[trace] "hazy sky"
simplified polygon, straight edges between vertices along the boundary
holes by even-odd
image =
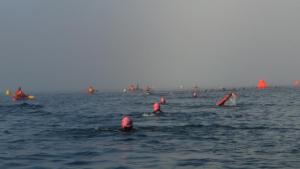
[[[83,89],[91,83],[99,89],[123,88],[129,84],[138,81],[142,84],[149,84],[156,88],[176,87],[182,84],[188,86],[196,84],[200,87],[227,86],[246,86],[255,85],[258,79],[263,78],[270,83],[280,85],[290,84],[294,79],[300,79],[300,0],[104,0],[0,0],[0,89],[13,88],[21,85],[28,90],[76,90]]]

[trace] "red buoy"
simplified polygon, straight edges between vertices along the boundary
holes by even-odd
[[[121,121],[121,128],[124,130],[131,130],[133,127],[133,122],[129,116],[124,116]]]
[[[225,103],[232,97],[232,93],[229,94],[225,96],[219,101],[218,101],[216,105],[219,106],[224,106]]]
[[[268,87],[268,86],[265,80],[259,80],[258,85],[257,83],[257,88],[260,89],[264,89]]]
[[[295,80],[293,84],[294,84],[294,87],[300,87],[300,80]]]

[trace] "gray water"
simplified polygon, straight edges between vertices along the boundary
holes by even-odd
[[[215,103],[230,91],[216,90],[201,91],[198,98],[192,98],[191,91],[174,91],[156,92],[148,97],[140,93],[100,92],[90,97],[84,93],[64,93],[36,94],[36,101],[19,102],[15,103],[5,96],[0,96],[0,168],[34,168],[38,169],[47,168],[160,168],[238,168],[252,169],[263,168],[300,168],[300,89],[292,88],[272,88],[267,90],[247,89],[236,89],[239,96],[236,106],[216,107]],[[154,101],[158,101],[161,94],[167,98],[167,105],[162,106],[163,114],[155,116],[149,116]],[[130,115],[134,122],[134,130],[130,132],[123,132],[119,130],[122,115]]]

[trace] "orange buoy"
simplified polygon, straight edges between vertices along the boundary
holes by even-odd
[[[258,85],[257,83],[257,88],[260,89],[264,89],[268,87],[266,81],[264,80],[259,80]]]
[[[294,87],[300,87],[300,80],[295,80],[293,84],[294,84]]]

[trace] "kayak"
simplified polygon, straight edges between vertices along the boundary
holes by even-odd
[[[20,98],[16,98],[15,96],[12,97],[13,101],[17,101],[26,100],[34,100],[35,98],[35,96],[30,95],[25,97]]]

